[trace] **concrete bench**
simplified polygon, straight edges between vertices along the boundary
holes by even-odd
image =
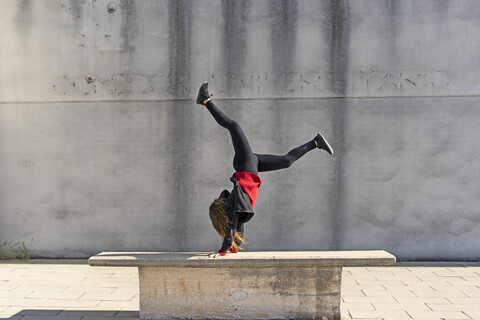
[[[260,319],[295,318],[310,319],[340,319],[341,274],[343,266],[366,266],[391,265],[396,262],[396,258],[385,251],[313,251],[311,252],[242,252],[212,259],[208,257],[208,253],[172,253],[168,252],[152,253],[143,253],[127,252],[123,253],[107,252],[91,257],[88,262],[92,266],[133,266],[139,268],[140,293],[140,319],[160,319],[173,318]]]

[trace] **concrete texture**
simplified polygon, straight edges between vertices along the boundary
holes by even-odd
[[[232,254],[223,257],[211,258],[208,253],[143,253],[127,252],[123,253],[105,252],[92,257],[88,261],[91,266],[117,266],[122,267],[137,266],[139,271],[140,319],[291,319],[319,319],[340,320],[341,283],[342,267],[346,265],[395,265],[395,257],[384,251],[343,251],[321,252],[296,252],[252,252]]]
[[[316,319],[341,320],[340,311],[341,267],[292,267],[238,268],[167,268],[139,267],[140,291],[140,319],[146,319]]]
[[[244,268],[285,267],[293,266],[298,267],[322,267],[364,265],[362,266],[389,265],[395,264],[396,258],[387,252],[379,250],[380,251],[327,251],[323,252],[317,251],[302,252],[298,251],[292,252],[240,252],[236,254],[229,253],[225,256],[219,256],[215,258],[210,257],[209,253],[201,252],[104,252],[91,257],[88,261],[89,265],[94,266],[116,266],[125,267],[130,266],[141,267],[178,267],[193,268],[197,267],[206,268],[233,268],[240,267]]]
[[[480,87],[476,70],[480,56],[479,30],[480,8],[475,0],[327,1],[116,1],[116,11],[108,12],[108,0],[1,1],[0,33],[0,241],[24,241],[36,257],[87,257],[100,251],[217,251],[221,244],[206,215],[209,203],[223,188],[230,188],[232,149],[226,131],[216,125],[204,109],[193,104],[199,83],[208,79],[218,105],[242,124],[257,153],[284,153],[322,131],[337,152],[333,158],[314,150],[288,170],[264,174],[255,216],[246,227],[250,250],[330,250],[385,249],[401,259],[479,259],[479,171],[475,161],[480,155],[477,130]]]
[[[87,265],[85,260],[70,261],[58,260],[34,260],[27,263],[9,262],[0,262],[0,319],[19,320],[66,320],[97,320],[118,319],[129,320],[138,319],[139,303],[138,273],[137,268],[127,267],[112,267],[92,268]],[[480,292],[480,263],[398,263],[394,266],[384,267],[344,267],[342,272],[341,305],[342,320],[349,319],[394,319],[398,320],[409,319],[457,319],[480,320],[479,296]]]

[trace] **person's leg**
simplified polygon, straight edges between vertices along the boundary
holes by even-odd
[[[315,148],[319,148],[324,150],[333,155],[333,151],[328,143],[320,133],[311,141],[290,151],[289,153],[283,156],[269,155],[262,155],[254,154],[249,144],[248,140],[243,131],[237,122],[231,119],[214,105],[210,98],[211,96],[208,91],[208,82],[204,82],[200,88],[197,98],[197,103],[205,105],[219,125],[229,130],[234,148],[235,154],[233,163],[235,171],[247,171],[257,173],[260,171],[269,171],[287,168],[307,152]]]
[[[317,146],[314,140],[313,140],[293,149],[284,155],[258,154],[256,154],[258,159],[258,171],[261,172],[277,170],[287,168],[291,166],[294,162],[300,158],[305,154],[310,151],[316,148]]]
[[[227,129],[230,133],[235,153],[233,164],[235,171],[246,171],[256,173],[258,173],[257,167],[258,165],[258,161],[249,144],[247,137],[238,123],[230,118],[219,109],[215,105],[210,99],[204,104],[219,125]]]
[[[323,137],[319,132],[316,137],[312,140],[298,147],[291,150],[285,155],[256,154],[258,161],[258,171],[260,172],[277,170],[290,167],[294,162],[300,158],[305,154],[310,151],[316,148],[322,149],[326,151],[331,154],[333,154],[333,151],[327,141]]]

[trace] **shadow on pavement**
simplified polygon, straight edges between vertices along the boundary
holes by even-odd
[[[1,316],[0,319],[11,320],[44,320],[49,319],[56,320],[54,319],[83,320],[104,320],[110,319],[133,320],[139,319],[139,311],[126,311],[104,310],[106,311],[98,310],[54,310],[56,309],[49,310],[41,309],[43,310],[25,309],[12,316],[7,318]]]

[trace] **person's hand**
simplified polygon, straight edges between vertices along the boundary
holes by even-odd
[[[221,251],[220,249],[218,252],[210,254],[209,255],[210,258],[215,258],[219,256],[226,256],[226,253]]]
[[[207,256],[211,258],[215,258],[222,255],[219,254],[221,253],[216,252],[214,253],[212,253]]]

